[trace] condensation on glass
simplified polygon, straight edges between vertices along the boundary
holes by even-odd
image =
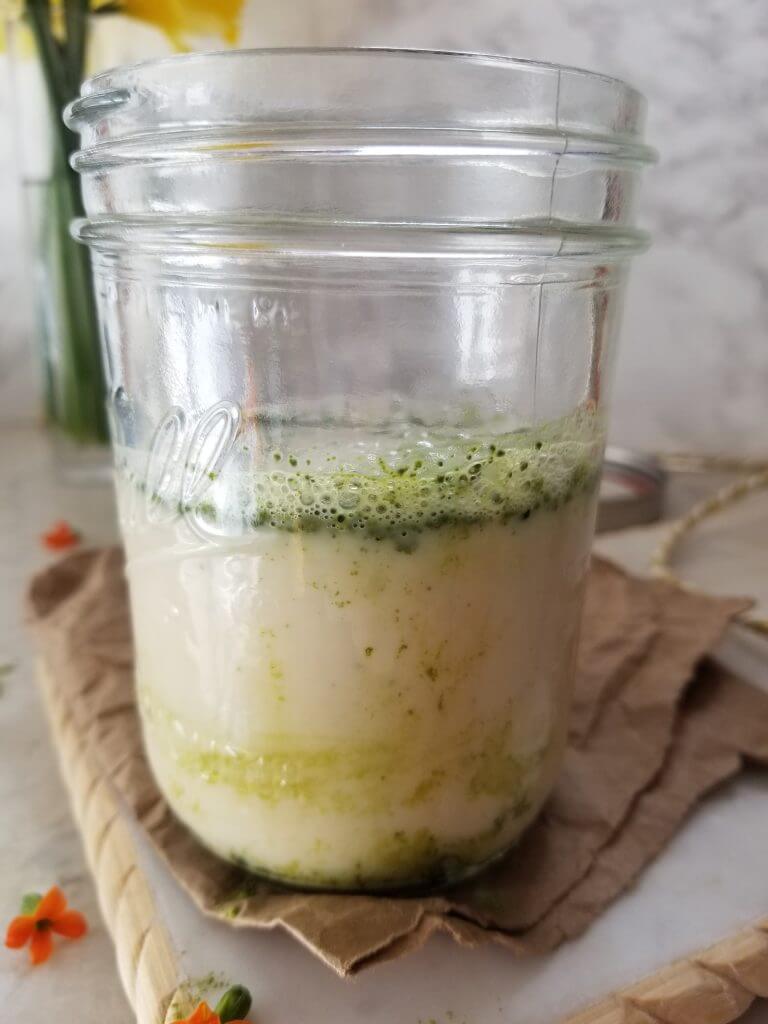
[[[91,249],[100,315],[119,503],[133,613],[137,688],[148,754],[158,783],[175,812],[212,850],[254,871],[303,886],[374,889],[450,883],[506,852],[539,811],[554,781],[562,755],[615,343],[628,260],[646,241],[633,224],[639,170],[653,156],[642,140],[644,100],[621,82],[577,70],[492,57],[421,52],[296,50],[184,56],[107,72],[87,82],[66,118],[83,138],[77,157],[88,217],[76,230]]]

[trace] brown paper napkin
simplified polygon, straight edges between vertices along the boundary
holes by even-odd
[[[417,947],[434,931],[442,929],[467,946],[495,940],[520,951],[545,951],[583,930],[662,848],[695,802],[714,785],[740,770],[746,757],[768,765],[768,697],[701,659],[715,646],[732,617],[750,602],[691,594],[661,582],[642,581],[601,560],[594,561],[588,589],[569,747],[558,785],[542,816],[505,860],[470,882],[432,896],[390,897],[295,892],[249,876],[207,852],[173,816],[154,783],[143,752],[133,692],[130,625],[121,551],[111,549],[73,554],[34,578],[29,602],[46,665],[70,707],[79,730],[177,878],[204,911],[241,927],[284,927],[342,976]]]

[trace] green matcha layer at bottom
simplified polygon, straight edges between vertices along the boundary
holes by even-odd
[[[341,875],[332,874],[303,866],[296,859],[278,867],[260,864],[236,849],[225,854],[227,860],[251,874],[287,886],[312,890],[327,889],[342,891],[371,891],[433,889],[455,884],[474,875],[507,852],[530,821],[538,808],[526,797],[520,797],[505,814],[497,815],[490,827],[481,834],[469,839],[450,841],[439,839],[426,827],[411,832],[397,831],[381,838],[369,855],[352,870]],[[242,902],[258,889],[258,880],[249,885],[247,881],[219,904],[218,910],[236,918],[242,911]]]

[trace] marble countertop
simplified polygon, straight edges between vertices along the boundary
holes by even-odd
[[[3,926],[16,912],[23,892],[44,890],[57,882],[74,906],[87,916],[91,932],[81,941],[62,943],[53,958],[42,968],[29,967],[26,954],[0,948],[0,1007],[13,1009],[14,1019],[37,1024],[54,1012],[60,1021],[75,1024],[128,1024],[134,1019],[118,980],[110,938],[101,919],[94,891],[58,768],[36,686],[31,639],[23,625],[23,595],[29,575],[51,558],[40,544],[40,536],[56,519],[65,518],[82,531],[87,542],[100,543],[114,539],[116,532],[111,486],[98,485],[82,490],[58,484],[54,477],[54,454],[41,430],[4,428],[0,445],[0,471],[4,482],[0,511],[0,663],[13,665],[3,677],[0,698],[0,805],[2,809],[0,852],[0,916]]]
[[[54,883],[61,885],[73,905],[88,917],[91,932],[78,943],[62,943],[51,961],[42,968],[31,969],[24,954],[0,948],[0,1006],[13,1010],[15,1019],[35,1024],[54,1014],[66,1024],[130,1024],[133,1018],[119,983],[109,936],[100,917],[97,902],[52,749],[34,678],[34,656],[30,638],[23,626],[23,595],[28,577],[51,557],[40,544],[40,535],[57,519],[64,518],[81,531],[87,544],[98,544],[115,540],[116,530],[111,488],[100,484],[77,489],[56,479],[56,456],[43,433],[35,428],[4,428],[0,445],[0,470],[4,484],[0,510],[0,665],[10,665],[0,684],[0,784],[3,828],[0,849],[0,918],[3,924],[17,912],[19,898],[24,892],[44,890]],[[713,485],[714,481],[688,478],[673,490],[672,505],[676,510]],[[768,1024],[768,1004],[764,1001],[741,1020],[746,1024]]]

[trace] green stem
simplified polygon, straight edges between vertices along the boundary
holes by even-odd
[[[84,73],[84,69],[87,34],[87,21],[89,10],[89,0],[65,0],[64,11],[65,9],[67,48],[67,63],[69,71],[69,83],[73,95],[77,95]]]
[[[49,229],[49,262],[53,287],[58,299],[57,317],[60,351],[57,369],[55,415],[56,423],[78,441],[99,441],[107,439],[104,406],[104,388],[99,347],[98,323],[93,298],[90,263],[87,249],[73,240],[69,233],[69,224],[80,211],[78,182],[59,152],[58,160],[54,160],[53,176],[50,184]]]
[[[50,22],[50,10],[47,0],[27,0],[27,13],[40,58],[41,66],[51,105],[55,108],[61,108],[70,98],[71,89],[61,47],[53,34]]]

